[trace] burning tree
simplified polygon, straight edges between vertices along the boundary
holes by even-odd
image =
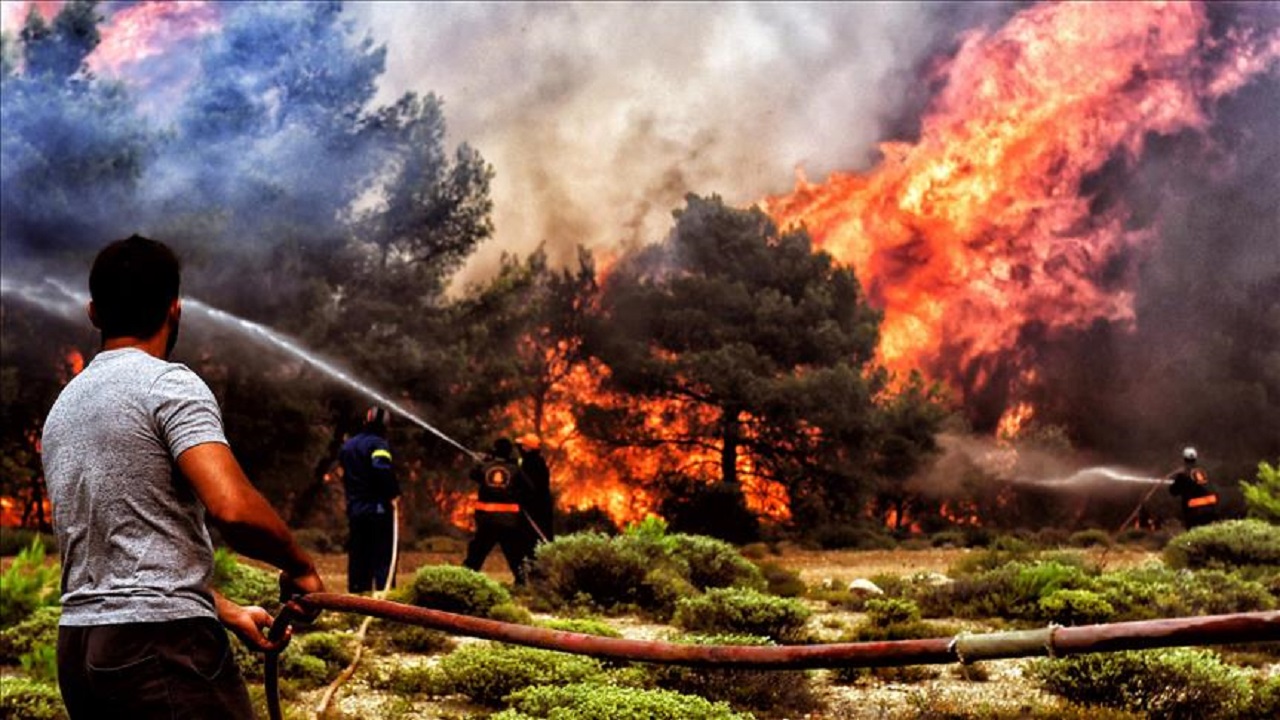
[[[586,350],[610,368],[604,388],[639,399],[641,403],[588,403],[583,412],[584,430],[610,444],[634,447],[680,447],[689,450],[687,465],[666,470],[687,487],[716,483],[718,493],[740,500],[743,483],[775,482],[787,487],[803,516],[851,515],[875,471],[873,460],[888,434],[877,401],[886,395],[887,375],[873,364],[879,314],[868,306],[852,270],[837,265],[826,252],[815,252],[805,230],[782,233],[760,209],[732,209],[716,197],[708,199],[690,195],[668,239],[622,260],[603,283],[599,311],[586,339]],[[665,403],[671,412],[667,422],[655,422],[645,403]],[[907,396],[927,405],[930,398],[918,394]]]

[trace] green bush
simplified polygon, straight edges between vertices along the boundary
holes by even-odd
[[[57,678],[57,666],[56,645],[48,644],[42,644],[34,647],[28,652],[23,654],[19,659],[19,663],[26,675],[32,679],[56,682]]]
[[[341,670],[351,663],[354,657],[354,637],[343,633],[326,632],[306,633],[294,638],[292,644],[298,652],[323,660],[330,670]]]
[[[1209,720],[1234,717],[1250,708],[1255,690],[1247,672],[1223,663],[1217,655],[1208,650],[1179,648],[1159,651],[1139,651],[1084,655],[1065,659],[1040,661],[1031,665],[1031,672],[1046,690],[1076,703],[1146,713],[1150,716],[1175,720]]]
[[[240,562],[232,551],[222,547],[215,549],[213,587],[228,599],[240,605],[256,605],[271,609],[279,606],[280,590],[278,576],[274,573]]]
[[[1034,549],[1028,542],[1009,536],[1001,536],[994,541],[986,549],[966,555],[950,568],[948,574],[955,579],[997,569],[1016,561],[1025,562],[1031,560],[1035,554]]]
[[[772,713],[801,714],[815,708],[818,702],[813,690],[809,674],[803,671],[754,670],[730,668],[694,668],[670,665],[651,665],[650,670],[652,683],[662,688],[717,701],[727,702],[737,710],[751,709],[766,711]],[[677,642],[704,645],[730,645],[763,646],[774,644],[766,637],[735,635],[697,635],[680,638]]]
[[[917,587],[912,590],[912,596],[919,604],[926,617],[1000,618],[1039,621],[1045,619],[1040,603],[1041,598],[1063,589],[1092,589],[1093,578],[1079,566],[1065,562],[1068,558],[1032,562],[1015,560],[990,569],[961,575],[952,584]],[[998,549],[990,553],[1006,552]]]
[[[734,546],[723,540],[698,535],[676,534],[670,536],[670,556],[688,566],[688,581],[699,590],[727,587],[747,587],[763,591],[767,583],[759,568],[740,554]]]
[[[1192,529],[1170,541],[1164,551],[1165,560],[1173,568],[1209,569],[1223,569],[1228,570],[1236,568],[1280,565],[1280,527],[1255,519],[1222,521]]]
[[[766,591],[770,594],[782,597],[801,597],[805,595],[807,587],[798,572],[782,566],[773,562],[763,562],[758,566],[766,582]]]
[[[464,645],[441,659],[438,669],[440,678],[432,693],[438,695],[462,694],[483,705],[500,706],[505,697],[516,690],[535,685],[561,685],[587,681],[603,675],[602,664],[593,658],[546,650],[489,643]]]
[[[866,601],[864,607],[868,622],[873,625],[884,627],[896,624],[909,623],[919,621],[921,616],[920,610],[916,603],[909,599],[891,598],[873,598]]]
[[[370,629],[370,638],[380,647],[403,652],[423,654],[432,654],[454,648],[455,642],[449,634],[442,631],[409,624],[375,620]]]
[[[14,675],[0,674],[0,717],[27,720],[65,720],[67,716],[58,688],[54,683],[40,681]]]
[[[57,604],[59,596],[59,568],[45,564],[45,549],[42,541],[37,537],[29,546],[21,551],[7,569],[0,573],[0,628],[9,627],[25,619],[38,608]]]
[[[621,638],[622,634],[612,626],[602,620],[582,618],[574,618],[572,619],[552,619],[539,623],[544,627],[555,630],[611,638]]]
[[[1115,616],[1115,608],[1099,594],[1091,590],[1061,589],[1042,597],[1039,601],[1040,616],[1048,620],[1063,625],[1084,625],[1106,622]]]
[[[1258,464],[1257,480],[1256,484],[1241,480],[1240,485],[1244,498],[1248,517],[1257,519],[1275,525],[1280,525],[1280,461],[1273,465],[1263,461]]]
[[[465,567],[446,565],[429,565],[419,568],[404,593],[404,597],[413,605],[447,612],[486,617],[490,617],[497,607],[511,604],[511,597],[508,591],[495,581],[480,573]]]
[[[1106,531],[1099,529],[1088,529],[1071,534],[1067,542],[1072,546],[1080,548],[1099,547],[1110,547],[1113,541]]]
[[[61,608],[57,606],[45,606],[37,609],[21,621],[0,631],[0,663],[16,663],[24,655],[41,646],[56,646]]]
[[[727,703],[709,701],[703,698],[666,690],[652,690],[593,683],[578,683],[561,687],[539,686],[526,688],[512,694],[509,699],[513,707],[491,716],[490,720],[614,720],[752,720],[752,714],[735,712]]]
[[[529,575],[529,583],[534,595],[554,608],[580,606],[584,605],[608,611],[640,606],[641,586],[650,568],[650,561],[632,545],[614,542],[603,534],[588,532],[557,537],[553,542],[539,545]]]
[[[771,596],[745,588],[719,588],[710,590],[702,596],[682,599],[678,604],[673,623],[689,631],[712,633],[736,633],[768,637],[779,642],[797,641],[803,639],[805,626],[810,614],[809,608],[798,600]]]

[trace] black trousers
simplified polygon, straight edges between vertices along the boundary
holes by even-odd
[[[348,562],[348,592],[355,593],[384,589],[390,571],[393,537],[393,513],[349,517]]]
[[[469,544],[464,566],[480,572],[487,557],[495,545],[499,545],[517,584],[522,585],[525,581],[524,560],[530,556],[534,545],[531,531],[522,515],[517,512],[498,512],[476,511],[475,516],[477,532]]]
[[[80,627],[60,626],[57,649],[59,687],[71,720],[101,719],[146,720],[254,719],[254,713],[246,687],[233,656],[226,631],[218,621],[210,618],[192,618],[173,621]]]

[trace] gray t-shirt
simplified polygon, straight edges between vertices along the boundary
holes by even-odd
[[[44,423],[42,456],[62,562],[62,625],[83,626],[162,621],[216,615],[209,585],[212,575],[212,546],[205,522],[205,508],[176,468],[176,459],[187,449],[209,442],[226,443],[218,406],[207,385],[184,365],[166,362],[133,347],[102,352],[63,389]]]

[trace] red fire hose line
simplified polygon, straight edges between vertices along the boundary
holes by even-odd
[[[708,646],[609,638],[509,623],[358,596],[317,592],[294,599],[278,616],[268,636],[278,640],[300,610],[349,612],[486,639],[608,659],[704,667],[724,667],[770,669],[799,669],[833,667],[866,667],[935,664],[1045,655],[1053,657],[1087,653],[1164,647],[1280,641],[1280,611],[1273,611],[1068,627],[1052,626],[1042,629],[916,640],[784,646]],[[277,656],[268,655],[264,683],[271,720],[280,720]]]

